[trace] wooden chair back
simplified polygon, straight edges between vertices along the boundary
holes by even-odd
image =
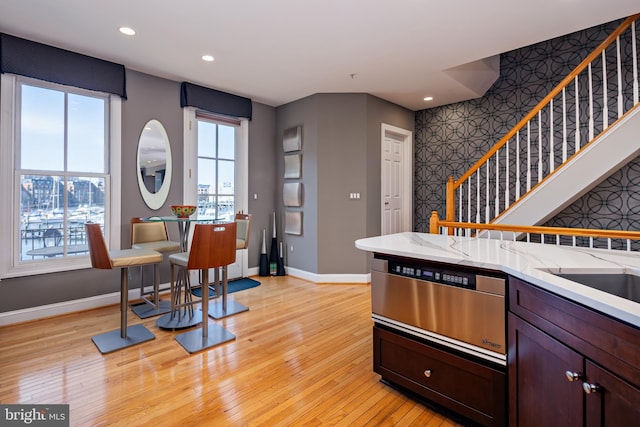
[[[165,222],[158,221],[156,222],[144,222],[140,217],[133,217],[130,222],[131,228],[131,245],[139,243],[143,243],[163,241],[169,241],[168,234]]]
[[[87,239],[92,267],[99,269],[112,269],[112,264],[102,231],[101,225],[97,223],[86,223],[85,226]]]
[[[247,249],[249,242],[249,236],[251,221],[251,214],[245,214],[241,212],[237,212],[235,216],[235,221],[237,225],[236,249]]]
[[[194,230],[193,239],[191,245],[187,267],[189,269],[201,269],[215,268],[229,265],[235,262],[236,258],[236,222],[231,223],[217,224],[196,224]]]

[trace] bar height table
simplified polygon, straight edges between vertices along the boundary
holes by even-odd
[[[178,278],[176,282],[176,290],[172,286],[171,293],[171,307],[169,313],[158,318],[156,323],[158,327],[162,329],[175,330],[183,329],[195,326],[202,322],[202,312],[193,308],[193,302],[189,284],[188,271],[182,268],[178,273]],[[217,219],[208,217],[199,217],[195,214],[186,218],[182,218],[175,216],[154,216],[142,218],[143,221],[160,221],[170,223],[176,223],[178,227],[180,248],[180,252],[188,252],[188,246],[191,223],[203,223],[220,222]],[[180,303],[183,290],[185,303]]]

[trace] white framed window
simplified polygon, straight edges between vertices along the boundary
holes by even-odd
[[[3,74],[1,83],[0,164],[0,215],[0,238],[7,244],[0,248],[0,277],[13,277],[90,267],[84,224],[89,221],[103,224],[107,243],[119,245],[119,233],[113,232],[115,223],[119,223],[120,202],[119,163],[120,146],[120,97],[18,76]]]
[[[246,119],[237,119],[214,115],[191,108],[185,108],[185,168],[184,191],[185,203],[197,204],[199,217],[205,216],[225,220],[233,220],[236,211],[247,211],[248,199],[248,124]]]

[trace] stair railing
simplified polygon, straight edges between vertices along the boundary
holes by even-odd
[[[487,224],[495,220],[585,147],[639,104],[638,53],[636,26],[640,13],[625,19],[616,30],[593,51],[514,127],[465,173],[456,182],[450,176],[446,190],[446,220],[451,221]]]
[[[482,238],[505,241],[521,241],[577,247],[584,247],[610,250],[635,251],[640,251],[640,231],[590,229],[540,226],[529,226],[505,224],[488,224],[440,220],[437,211],[433,211],[430,220],[430,234],[454,234],[462,236],[476,236],[483,231]],[[517,238],[515,236],[525,236]]]

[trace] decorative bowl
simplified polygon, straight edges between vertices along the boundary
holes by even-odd
[[[173,205],[172,204],[171,209],[174,215],[175,215],[179,218],[187,218],[191,215],[196,211],[196,206],[186,205]]]

